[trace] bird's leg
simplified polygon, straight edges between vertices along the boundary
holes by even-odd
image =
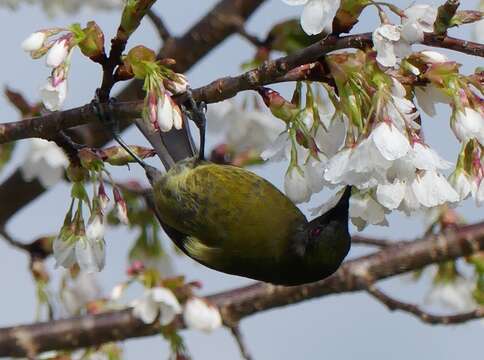
[[[182,108],[187,115],[194,121],[199,130],[200,137],[199,152],[199,160],[204,160],[205,139],[206,123],[206,111],[207,107],[204,101],[197,103],[194,98],[190,88],[188,88],[186,92],[187,96],[186,105],[182,106]]]
[[[97,116],[100,121],[111,133],[116,142],[138,163],[142,166],[143,169],[147,170],[147,164],[137,155],[130,148],[119,135],[119,121],[112,117],[112,106],[116,99],[110,98],[108,102],[108,111],[105,111],[105,107],[101,106],[98,95],[96,90],[96,95],[92,103],[93,108]]]

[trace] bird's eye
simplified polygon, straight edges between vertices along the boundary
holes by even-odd
[[[316,227],[312,229],[311,228],[310,235],[311,237],[315,237],[319,236],[321,232],[321,228],[320,227]]]

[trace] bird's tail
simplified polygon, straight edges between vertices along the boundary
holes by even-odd
[[[162,162],[167,172],[177,162],[186,158],[194,156],[196,152],[195,148],[189,127],[188,120],[183,113],[183,126],[181,130],[173,129],[167,132],[163,132],[153,131],[146,123],[143,119],[137,119],[135,124],[149,142]]]

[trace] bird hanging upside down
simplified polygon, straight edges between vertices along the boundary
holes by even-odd
[[[195,156],[187,122],[182,130],[172,130],[167,133],[154,132],[143,121],[138,121],[137,125],[153,147],[167,169],[165,175],[136,157],[115,133],[115,138],[143,167],[153,188],[153,202],[156,207],[156,214],[164,230],[180,249],[191,258],[208,267],[226,273],[282,285],[298,285],[323,279],[336,271],[350,249],[351,239],[348,230],[348,212],[351,187],[347,187],[337,204],[326,213],[309,222],[301,212],[287,197],[268,181],[245,169],[232,166],[215,164],[204,160],[205,116],[204,111],[189,95],[187,113],[200,129],[200,147],[199,156]]]

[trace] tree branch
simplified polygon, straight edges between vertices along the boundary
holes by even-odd
[[[403,241],[397,241],[399,242],[388,240],[371,238],[360,236],[353,236],[352,239],[352,244],[366,245],[373,246],[381,248],[383,248],[396,245],[405,242]]]
[[[240,325],[235,325],[230,327],[230,330],[233,336],[236,341],[240,351],[242,358],[246,360],[254,360],[254,359],[250,354],[244,340],[244,337],[240,329]]]
[[[155,27],[159,35],[161,40],[166,41],[172,37],[162,18],[152,9],[149,9],[146,15],[148,17]]]
[[[335,274],[319,282],[298,286],[288,287],[259,283],[209,296],[208,300],[219,308],[226,324],[235,324],[241,319],[259,312],[296,303],[315,298],[336,294],[366,290],[368,286],[367,279],[377,281],[407,272],[414,271],[431,264],[470,255],[475,252],[484,250],[484,222],[447,231],[441,234],[428,236],[420,240],[389,246],[373,254],[345,262]],[[0,329],[0,356],[22,356],[55,349],[70,349],[97,345],[110,341],[159,334],[159,325],[155,324],[147,325],[133,316],[130,309],[34,324],[9,327]],[[183,324],[180,317],[176,324],[181,328]]]
[[[219,20],[225,16],[238,16],[247,19],[265,0],[221,0],[214,8],[180,38],[171,39],[165,43],[159,53],[159,57],[175,58],[177,62],[175,68],[176,72],[185,72],[204,56],[234,32],[233,26],[225,24]],[[13,215],[30,202],[42,194],[46,189],[36,180],[27,183],[23,178],[20,171],[16,170],[0,187],[0,224],[5,224]],[[111,134],[107,133],[101,125],[93,122],[94,114],[90,113],[89,118],[84,120],[90,125],[76,129],[76,141],[92,147],[99,147],[111,140]],[[126,101],[143,98],[141,91],[141,82],[132,80],[117,96],[119,100]],[[122,121],[121,125],[123,129],[130,125],[130,122]],[[4,136],[2,128],[0,128],[0,137]]]
[[[391,311],[400,310],[415,316],[425,323],[433,325],[439,324],[443,324],[447,325],[452,324],[458,324],[466,322],[470,320],[478,319],[484,317],[484,307],[479,307],[475,310],[463,313],[451,315],[436,315],[426,312],[416,305],[400,301],[389,296],[373,285],[367,287],[367,292],[387,307]]]

